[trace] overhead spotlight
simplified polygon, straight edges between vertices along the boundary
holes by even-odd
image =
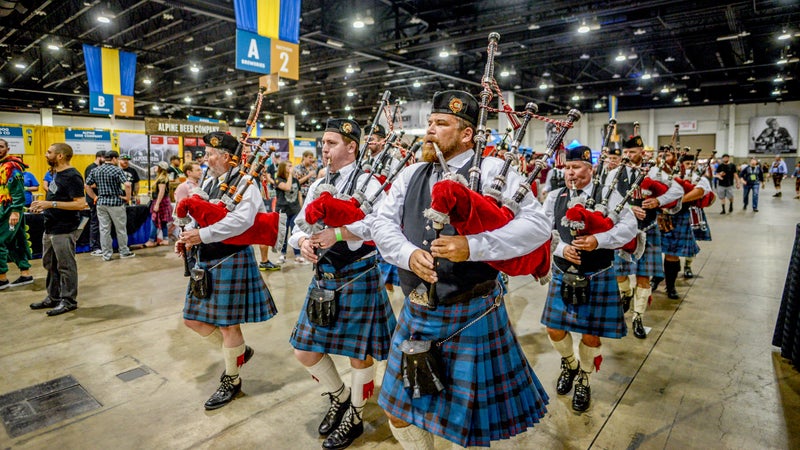
[[[676,96],[673,101],[676,103],[681,103],[683,100],[684,99],[680,96]]]
[[[154,105],[153,104],[151,108],[153,111],[157,111],[159,110],[159,106],[155,104]]]
[[[143,84],[147,85],[151,85],[153,81],[148,78],[145,78],[142,80]]]
[[[445,48],[446,49],[442,49],[439,53],[439,57],[442,58],[446,58],[450,56],[450,55],[449,51]]]
[[[637,86],[636,89],[636,91],[642,91],[643,89],[643,87],[641,86]]]
[[[780,90],[778,89],[776,89],[771,92],[771,95],[775,96],[780,95]]]
[[[646,30],[645,30],[641,28],[638,28],[632,33],[637,36],[641,35],[646,34]]]
[[[218,110],[215,113],[215,115],[219,117],[220,116],[222,115],[222,111]]]
[[[646,80],[648,80],[652,78],[652,76],[649,72],[645,72],[641,77],[641,79]]]
[[[542,73],[542,76],[545,77],[549,77],[552,75],[547,71],[546,71]]]
[[[419,81],[415,81],[412,85],[413,87],[418,88],[422,85],[421,84]]]
[[[665,94],[668,93],[669,93],[669,88],[666,86],[664,86],[660,91],[660,92]]]
[[[192,100],[191,97],[187,97],[189,96],[185,97],[183,98],[185,99],[183,99],[185,103],[191,103]]]
[[[602,103],[598,102],[596,104],[595,102],[594,108],[597,109],[601,109],[603,107]]]
[[[18,69],[24,69],[27,67],[25,63],[23,62],[16,62],[15,64],[14,62],[14,67]]]
[[[200,70],[199,66],[193,65],[190,67],[190,71],[194,73],[198,73]]]
[[[773,82],[778,83],[785,81],[781,75],[778,75],[777,77],[773,79]]]
[[[577,84],[576,89],[581,90],[583,89],[583,86],[582,85],[578,85]]]
[[[194,39],[194,37],[190,35],[183,39],[183,42],[188,43],[193,41]]]
[[[691,78],[687,75],[683,75],[681,78],[681,80],[688,80]]]
[[[346,71],[347,74],[351,74],[355,73],[355,69],[351,66],[353,65],[348,65],[345,71]]]
[[[204,51],[209,52],[213,52],[214,50],[214,48],[210,46],[205,46],[204,49]]]
[[[87,101],[83,98],[81,98],[77,101],[81,104],[85,104],[86,102]]]
[[[347,98],[348,97],[353,97],[355,95],[355,91],[353,91],[351,90],[346,93]]]
[[[318,122],[317,119],[312,119],[311,122],[311,124],[316,124]]]
[[[327,39],[326,42],[328,45],[339,48],[343,48],[344,46],[345,45],[341,42],[330,39]]]
[[[455,84],[451,82],[447,84],[447,87],[450,88],[454,88],[455,86]]]
[[[279,124],[280,127],[285,127],[285,122],[281,121]]]
[[[791,33],[790,33],[785,29],[783,29],[781,34],[776,38],[779,40],[786,40],[792,38]]]
[[[590,27],[586,24],[585,20],[583,20],[577,30],[578,33],[584,34],[589,32],[590,31]]]
[[[620,62],[622,62],[626,60],[628,58],[620,51],[618,55],[615,57],[615,61]]]
[[[283,87],[286,86],[286,82],[282,80],[279,80],[279,84],[278,82],[279,87]]]
[[[354,116],[351,114],[352,115],[348,115],[347,117],[349,120],[353,120]]]
[[[507,69],[504,69],[500,72],[500,76],[503,77],[507,77],[511,74],[510,73]],[[419,86],[414,86],[417,87]]]
[[[576,94],[571,97],[571,99],[574,101],[578,101],[582,98],[578,95]]]
[[[548,88],[548,84],[544,82],[543,82],[538,86],[539,90],[546,90]]]
[[[352,23],[353,28],[360,29],[365,27],[365,24],[359,14],[354,21]]]
[[[580,56],[580,59],[585,60],[586,60],[590,59],[590,55],[589,55],[585,53]]]
[[[227,89],[225,92],[225,95],[228,96],[232,96],[234,93],[231,89]]]
[[[350,105],[346,105],[344,109],[346,111],[350,111],[351,109]]]
[[[61,103],[60,103],[55,107],[60,110],[64,109],[64,105]]]
[[[306,110],[302,110],[301,113],[302,116],[306,116],[308,115],[308,111]]]
[[[670,56],[669,56],[663,61],[668,62],[674,62],[675,60],[676,59]]]
[[[536,30],[540,29],[540,26],[537,24],[533,23],[528,25],[528,30]]]
[[[633,60],[638,58],[638,55],[634,53],[632,53],[627,56],[628,61],[629,60]]]
[[[293,104],[297,104],[301,103],[301,99],[298,97],[296,97],[293,102],[295,103]]]
[[[48,49],[54,51],[58,51],[61,49],[60,45],[59,45],[55,43],[51,43],[47,45],[47,47]]]
[[[756,89],[755,89],[751,89],[749,92],[753,94],[758,92],[757,91]]]
[[[111,22],[111,18],[101,14],[96,17],[96,20],[101,23],[106,24],[110,23]]]
[[[776,64],[781,65],[788,63],[788,59],[782,56],[776,63]]]

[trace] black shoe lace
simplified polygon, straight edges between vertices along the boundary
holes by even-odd
[[[347,413],[338,427],[334,431],[331,436],[333,440],[342,440],[350,431],[355,424],[354,417],[361,419],[360,415],[355,409],[351,407]]]
[[[331,403],[331,405],[325,418],[329,420],[335,417],[338,413],[344,402],[340,402],[338,399],[338,396],[343,393],[345,387],[343,384],[340,389],[335,392],[326,392],[320,395],[324,396],[327,395]]]
[[[562,376],[566,376],[570,373],[578,369],[571,369],[567,360],[567,358],[561,357],[561,362]]]
[[[238,377],[238,375],[231,376],[229,375],[224,375],[221,380],[221,383],[217,391],[219,393],[221,393],[235,389],[234,388],[234,382]]]

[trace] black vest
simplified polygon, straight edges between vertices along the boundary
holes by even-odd
[[[558,189],[566,186],[565,178],[562,172],[554,168],[553,167],[553,174],[550,180],[550,191],[554,191]]]
[[[581,251],[580,255],[582,263],[577,268],[580,273],[593,273],[607,268],[612,265],[614,257],[614,250],[608,249],[596,249],[590,252]],[[570,191],[564,187],[557,195],[554,207],[554,229],[558,231],[561,240],[569,245],[574,238],[569,227],[562,225],[561,220],[566,214],[568,204],[571,197]],[[566,272],[569,267],[575,264],[559,256],[554,256],[554,261],[562,272]],[[592,196],[595,200],[596,204],[600,204],[602,200],[602,189],[595,188]]]
[[[618,169],[622,171],[619,176],[617,185],[619,194],[624,198],[630,188],[631,184],[635,182],[636,178],[632,172],[629,180],[627,169],[623,165]],[[645,209],[646,214],[644,219],[640,220],[637,217],[637,225],[638,229],[642,230],[648,227],[655,222],[657,214],[657,209]],[[639,199],[635,194],[632,198],[628,200],[628,204],[639,207],[642,206],[644,199],[642,195],[638,195]],[[637,171],[641,171],[643,169],[637,169]]]
[[[404,234],[410,242],[425,250],[430,252],[430,244],[435,238],[435,231],[430,225],[430,221],[423,216],[423,211],[431,205],[431,189],[429,181],[431,176],[434,164],[430,163],[417,171],[411,179],[405,196],[406,200],[403,206],[401,224]],[[468,261],[456,263],[443,258],[438,258],[436,269],[438,280],[436,284],[436,294],[439,300],[446,302],[446,299],[472,290],[477,284],[496,279],[499,272],[484,262],[472,262]],[[431,285],[424,281],[411,271],[402,268],[398,270],[402,289],[406,297],[422,283],[428,291]],[[447,224],[440,234],[452,236],[457,234],[452,226]],[[470,164],[466,164],[457,172],[468,178]]]

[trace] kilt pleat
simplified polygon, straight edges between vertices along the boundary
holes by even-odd
[[[664,254],[685,257],[692,257],[699,253],[700,249],[696,242],[690,223],[689,211],[683,211],[671,216],[674,230],[662,234],[662,249]]]
[[[205,262],[198,262],[198,267],[206,269],[220,265],[210,270],[213,291],[208,299],[200,299],[192,296],[188,286],[183,314],[184,318],[220,326],[229,326],[249,322],[264,322],[278,313],[270,293],[259,272],[252,248],[248,247],[227,259],[221,258]]]
[[[342,355],[363,360],[369,355],[378,360],[384,360],[388,357],[391,337],[397,322],[385,289],[381,281],[381,273],[377,266],[375,257],[368,257],[346,266],[338,272],[349,275],[336,279],[319,279],[319,287],[326,289],[336,289],[344,286],[337,294],[338,315],[335,324],[331,327],[322,327],[311,324],[306,313],[306,306],[311,288],[317,285],[313,279],[297,322],[290,339],[290,344],[296,349],[314,352]],[[335,273],[334,267],[323,263],[319,270],[324,273]],[[351,283],[343,286],[365,272],[365,274]]]
[[[614,268],[616,276],[623,276],[632,275],[648,277],[664,277],[663,268],[661,242],[662,244],[661,234],[658,227],[652,227],[646,231],[646,243],[644,252],[639,260],[626,261],[619,256],[619,251],[615,252]]]
[[[390,285],[399,286],[400,284],[398,269],[397,267],[385,261],[379,253],[378,256],[378,262],[382,278],[384,285]]]
[[[581,305],[565,305],[561,296],[561,287],[563,283],[563,273],[554,264],[553,274],[541,320],[541,324],[554,329],[563,330],[595,336],[611,338],[620,338],[626,335],[627,331],[614,271],[608,270],[592,275],[590,279],[590,289],[589,304]]]
[[[392,415],[429,431],[461,446],[489,446],[491,441],[506,439],[523,432],[538,423],[545,414],[549,398],[523,353],[510,323],[504,303],[440,347],[445,390],[436,395],[425,395],[415,400],[403,385],[401,370],[402,353],[399,349],[401,342],[413,334],[417,340],[440,340],[446,338],[487,310],[500,292],[499,287],[492,294],[454,305],[441,305],[434,311],[410,302],[406,297],[394,337],[378,403],[385,410]]]

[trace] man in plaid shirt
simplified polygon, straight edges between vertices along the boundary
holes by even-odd
[[[131,184],[127,174],[118,165],[119,152],[109,150],[104,157],[105,163],[92,171],[86,178],[86,190],[96,203],[100,231],[101,249],[104,261],[110,261],[113,253],[111,230],[112,222],[116,230],[118,246],[121,258],[129,258],[136,255],[130,251],[127,245],[128,240],[126,228],[126,210],[125,205],[129,203],[131,195]],[[89,188],[96,188],[96,194]]]

